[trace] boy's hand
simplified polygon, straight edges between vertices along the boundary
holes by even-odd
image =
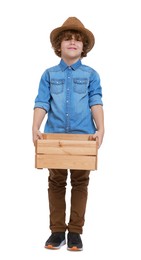
[[[43,139],[43,137],[40,131],[38,130],[34,131],[33,132],[33,142],[35,146],[37,140],[39,139]]]
[[[97,131],[92,137],[93,139],[97,139],[98,141],[98,147],[99,149],[101,145],[103,140],[104,133],[99,131]]]

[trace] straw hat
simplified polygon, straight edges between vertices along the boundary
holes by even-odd
[[[53,47],[54,43],[54,42],[56,38],[59,34],[60,33],[63,31],[68,30],[76,30],[81,32],[87,37],[89,45],[88,48],[88,52],[93,48],[95,41],[95,40],[94,36],[92,32],[85,28],[81,21],[75,17],[69,17],[63,24],[62,26],[54,29],[50,34],[50,40]]]

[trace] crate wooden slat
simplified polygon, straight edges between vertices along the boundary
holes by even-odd
[[[92,140],[92,134],[70,134],[60,133],[62,134],[56,133],[50,133],[46,134],[44,133],[42,134],[43,138],[44,139],[59,140],[80,140],[84,141],[85,139],[85,141]]]
[[[75,155],[96,155],[97,151],[96,146],[92,141],[88,141],[64,140],[51,140],[45,139],[47,140],[39,140],[36,152],[39,154],[56,154]]]
[[[97,160],[98,148],[97,142],[96,140],[92,140],[92,135],[82,134],[43,134],[43,139],[37,140],[35,153],[35,167],[38,168],[42,168],[65,169],[81,169],[96,170],[97,168]]]

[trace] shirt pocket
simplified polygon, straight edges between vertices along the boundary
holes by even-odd
[[[74,92],[79,93],[77,94],[82,94],[87,92],[88,80],[88,79],[79,78],[75,78],[74,80],[73,78],[73,86]]]
[[[50,82],[50,92],[53,94],[59,94],[63,92],[64,84],[64,79],[52,79]]]

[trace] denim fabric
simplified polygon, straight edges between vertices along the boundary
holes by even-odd
[[[99,74],[95,70],[88,66],[82,64],[80,59],[73,65],[69,66],[62,60],[60,60],[60,63],[56,66],[50,68],[45,71],[42,76],[40,82],[37,96],[35,100],[35,104],[34,109],[36,107],[45,109],[48,114],[47,119],[44,130],[45,133],[69,133],[88,134],[95,133],[96,129],[92,116],[90,107],[98,104],[103,105],[102,100],[102,91],[100,83],[100,79]]]

